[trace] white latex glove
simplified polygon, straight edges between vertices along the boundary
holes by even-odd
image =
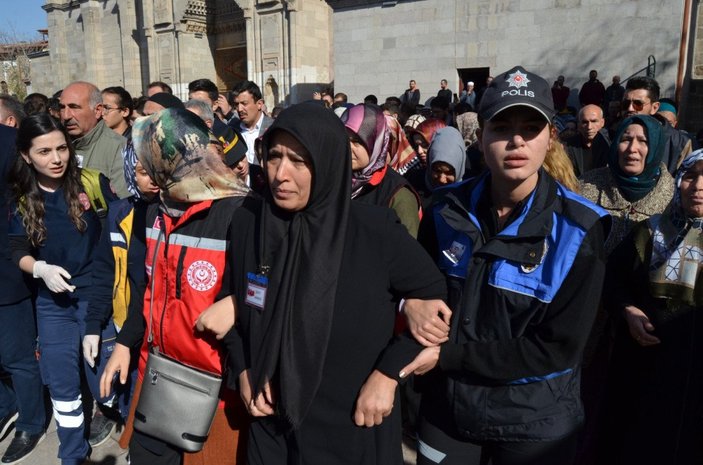
[[[49,290],[55,293],[67,292],[73,292],[76,287],[69,284],[63,278],[71,279],[71,275],[66,270],[59,266],[47,264],[44,260],[40,261],[36,261],[33,267],[33,277],[42,279]]]
[[[93,368],[95,359],[98,354],[98,348],[100,340],[100,335],[85,335],[82,342],[83,351],[83,355],[85,359],[91,368]]]

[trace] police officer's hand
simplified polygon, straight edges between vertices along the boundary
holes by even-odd
[[[44,260],[36,261],[33,266],[33,278],[41,278],[45,283],[48,289],[54,293],[71,292],[75,291],[75,286],[68,284],[66,280],[71,279],[71,275],[63,268],[59,266],[47,264]]]
[[[130,348],[120,343],[116,343],[111,356],[107,363],[103,373],[100,379],[100,396],[107,399],[112,391],[112,386],[115,375],[119,373],[119,382],[124,385],[127,381],[131,357]]]
[[[447,341],[449,334],[449,326],[452,312],[446,304],[441,300],[437,299],[433,300],[411,299],[407,299],[402,309],[407,318],[409,328],[412,334],[419,343],[428,347],[437,345]]]
[[[83,351],[83,355],[85,359],[91,368],[93,368],[95,364],[95,359],[98,354],[98,350],[100,339],[100,335],[87,335],[83,337],[82,345]]]
[[[361,388],[356,404],[354,415],[354,421],[357,426],[363,426],[370,427],[381,424],[384,418],[391,414],[393,406],[395,393],[398,382],[377,370],[374,370]]]

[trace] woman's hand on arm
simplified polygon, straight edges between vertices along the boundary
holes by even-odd
[[[263,392],[254,398],[248,369],[241,372],[239,376],[240,395],[250,415],[257,417],[269,416],[274,414],[274,409],[275,401],[273,397],[272,391],[269,381],[265,384]]]
[[[235,324],[236,312],[236,304],[233,296],[228,296],[211,305],[200,314],[195,323],[195,326],[198,331],[209,331],[215,334],[217,339],[221,340]]]
[[[661,343],[660,339],[650,333],[655,329],[648,317],[642,310],[632,305],[627,305],[623,310],[630,334],[637,343],[644,347],[655,345]]]
[[[393,407],[395,393],[398,382],[394,379],[387,376],[378,370],[374,370],[363,385],[357,399],[354,415],[354,421],[357,426],[365,426],[370,427],[381,424],[384,417],[390,415]]]
[[[100,380],[100,396],[104,398],[108,397],[112,390],[113,379],[119,372],[119,382],[124,385],[127,381],[131,356],[130,349],[126,346],[116,342],[112,355],[108,361]]]
[[[448,341],[449,331],[449,326],[452,312],[449,308],[442,300],[436,299],[432,300],[412,299],[406,299],[402,310],[405,313],[411,333],[419,343],[427,347],[435,346]]]
[[[423,349],[412,362],[402,369],[399,375],[402,378],[408,377],[412,374],[422,375],[430,371],[438,364],[441,347],[439,346],[434,346]]]

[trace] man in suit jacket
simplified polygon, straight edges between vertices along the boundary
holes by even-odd
[[[255,152],[255,140],[263,134],[273,122],[273,119],[265,115],[263,109],[264,103],[260,89],[258,85],[251,81],[243,81],[236,86],[233,90],[234,100],[234,106],[238,114],[240,122],[240,132],[246,143],[247,147],[247,158],[250,166],[261,165]]]

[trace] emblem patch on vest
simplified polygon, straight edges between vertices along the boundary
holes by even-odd
[[[466,249],[466,246],[457,241],[453,241],[449,249],[442,251],[444,255],[453,265],[457,265],[461,259]]]
[[[216,268],[210,263],[204,260],[200,260],[192,263],[187,271],[187,279],[190,286],[197,291],[207,291],[214,287],[218,279],[218,274]]]
[[[85,211],[91,210],[91,206],[90,201],[86,193],[82,192],[78,194],[78,199]]]

